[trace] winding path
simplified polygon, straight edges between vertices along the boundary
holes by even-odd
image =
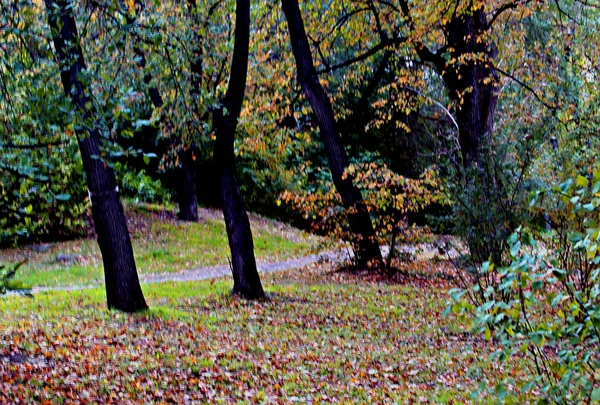
[[[185,270],[177,272],[152,274],[140,274],[140,280],[142,284],[156,283],[172,281],[179,282],[194,281],[218,278],[231,275],[231,271],[229,265],[218,265],[201,267],[191,270]],[[311,255],[272,263],[257,263],[259,273],[268,273],[296,269],[301,268],[316,263],[327,261],[331,261],[338,262],[349,259],[349,252],[344,249],[336,250],[326,251]],[[92,285],[56,286],[44,287],[32,287],[31,294],[48,291],[70,291],[97,288],[102,287],[103,283],[99,283]],[[398,250],[406,253],[415,254],[419,253],[427,255],[433,255],[438,254],[438,249],[432,245],[428,244],[420,244],[412,246],[398,246]],[[454,249],[447,253],[452,257],[458,256],[459,252]],[[382,245],[382,252],[386,257],[389,249]]]
[[[178,272],[140,275],[140,283],[145,284],[172,281],[182,282],[203,280],[216,278],[230,275],[231,271],[229,265],[218,265],[216,266],[206,266],[191,270],[185,270]],[[328,251],[303,257],[272,263],[257,263],[259,273],[267,273],[295,269],[304,267],[314,263],[325,261],[338,261],[347,258],[347,252],[341,251]],[[30,293],[34,294],[47,291],[68,291],[81,290],[101,287],[102,283],[93,285],[33,287]]]

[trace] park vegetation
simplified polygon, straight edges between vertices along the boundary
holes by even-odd
[[[166,325],[150,313],[142,287],[136,257],[128,223],[129,204],[177,204],[179,221],[199,224],[198,206],[212,206],[222,210],[234,295],[250,300],[239,316],[260,316],[290,305],[282,299],[269,299],[258,272],[253,230],[247,209],[319,234],[332,246],[340,241],[350,250],[348,271],[396,280],[412,260],[396,246],[439,239],[439,252],[460,251],[444,283],[419,285],[422,296],[449,289],[447,316],[461,323],[464,331],[448,331],[447,320],[436,319],[446,336],[481,336],[498,347],[494,359],[515,368],[496,383],[470,387],[475,394],[512,403],[534,400],[556,403],[600,402],[600,258],[598,254],[600,198],[600,47],[600,4],[576,0],[432,0],[323,0],[311,1],[189,0],[185,2],[120,0],[0,0],[0,246],[9,247],[76,239],[93,230],[101,257],[107,308],[118,310],[121,323]],[[0,291],[30,291],[15,279],[23,262],[0,263]],[[299,277],[289,293],[324,303],[323,294],[340,295],[327,287],[307,288]],[[355,298],[375,308],[380,298],[391,308],[397,301],[369,296],[359,285]],[[204,366],[190,365],[196,370],[211,369],[223,357],[213,353]],[[200,255],[202,247],[185,243],[186,256]],[[211,304],[227,312],[235,299]],[[200,309],[191,316],[200,323],[209,322]],[[393,398],[385,387],[373,400]],[[277,396],[269,387],[251,395]],[[421,315],[399,311],[397,318]],[[185,228],[199,233],[203,224]],[[395,287],[386,293],[401,295]]]

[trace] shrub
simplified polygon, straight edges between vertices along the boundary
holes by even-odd
[[[450,291],[454,302],[448,309],[471,322],[473,331],[483,333],[488,339],[493,338],[500,343],[500,349],[493,355],[501,361],[515,356],[527,356],[532,371],[529,378],[520,381],[510,377],[491,388],[504,402],[522,402],[533,392],[542,397],[541,403],[562,403],[595,402],[600,401],[600,257],[598,250],[600,239],[600,168],[589,178],[582,176],[545,191],[533,193],[531,202],[533,206],[553,207],[566,220],[558,222],[559,228],[543,243],[538,243],[530,231],[520,227],[508,239],[510,250],[510,264],[497,270],[498,281],[482,292],[477,284],[471,290],[457,289]],[[474,291],[482,294],[486,301],[478,306],[465,298]],[[480,271],[489,273],[494,266],[486,262]]]
[[[159,180],[155,180],[146,174],[145,170],[136,171],[132,170],[125,164],[115,163],[115,169],[119,182],[122,195],[133,198],[135,202],[166,202],[170,200],[171,196],[170,192],[165,188]]]
[[[14,244],[25,241],[31,242],[41,240],[62,240],[83,234],[87,231],[86,214],[88,206],[86,199],[87,194],[83,170],[75,142],[65,139],[62,145],[27,151],[0,147],[0,211],[6,215],[0,215],[0,245]]]
[[[372,219],[380,245],[389,242],[392,252],[397,242],[412,240],[423,232],[408,225],[407,214],[419,211],[432,204],[449,204],[435,168],[426,169],[418,179],[412,179],[396,174],[384,163],[358,163],[350,165],[346,173],[354,178],[354,182],[361,190],[364,200]],[[313,230],[327,235],[337,240],[351,241],[353,236],[349,227],[347,218],[348,210],[344,209],[331,181],[322,181],[319,188],[294,193],[287,191],[281,194],[281,200],[292,206],[295,211],[302,212],[305,218],[311,221]]]
[[[16,291],[28,296],[31,296],[31,289],[19,282],[14,281],[13,279],[19,267],[20,267],[26,262],[24,261],[11,266],[9,266],[0,264],[0,295],[4,294],[8,291]]]

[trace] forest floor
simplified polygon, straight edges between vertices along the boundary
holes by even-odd
[[[34,299],[14,295],[0,300],[0,394],[0,403],[111,403],[117,404],[157,403],[192,404],[215,403],[281,404],[295,403],[467,403],[480,383],[492,384],[509,374],[515,377],[527,372],[522,359],[516,358],[500,363],[489,361],[489,355],[496,349],[495,343],[467,333],[455,318],[441,316],[447,304],[449,281],[436,275],[445,268],[451,272],[450,264],[414,262],[393,280],[380,275],[339,272],[331,262],[289,271],[265,274],[262,278],[270,300],[251,302],[231,297],[229,279],[144,284],[143,289],[151,309],[145,313],[130,315],[106,310],[104,291],[98,288],[80,291],[49,291],[36,294]],[[494,398],[478,397],[475,403],[495,403]]]
[[[128,204],[126,209],[138,272],[142,281],[154,281],[172,279],[186,280],[208,278],[226,274],[229,270],[228,261],[229,249],[222,216],[219,210],[204,208],[199,209],[200,222],[194,223],[179,221],[174,210],[160,206]],[[94,236],[91,232],[87,238],[63,242],[35,244],[0,250],[0,263],[15,263],[26,260],[15,279],[40,291],[51,288],[102,287],[104,279],[100,252]],[[270,264],[313,255],[324,249],[332,249],[334,245],[319,237],[301,231],[286,224],[256,215],[250,215],[258,266],[266,268]],[[289,264],[292,268],[304,265],[307,263]]]
[[[454,286],[455,266],[450,261],[429,252],[395,262],[392,273],[366,271],[360,272],[340,271],[340,263],[325,255],[299,269],[262,274],[262,280],[270,299],[254,303],[230,296],[231,283],[228,277],[199,281],[165,281],[141,285],[151,310],[132,315],[106,310],[104,290],[99,287],[75,291],[38,291],[33,299],[22,296],[0,297],[0,394],[0,403],[80,404],[87,403],[135,404],[142,403],[202,404],[207,403],[287,404],[292,403],[496,403],[496,399],[483,396],[471,397],[481,384],[491,385],[508,375],[516,378],[528,372],[525,361],[517,356],[502,363],[490,360],[489,356],[497,349],[496,343],[468,333],[457,318],[441,316],[449,301],[448,290]]]

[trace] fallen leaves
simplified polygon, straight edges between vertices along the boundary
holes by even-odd
[[[211,289],[209,293],[181,292],[183,284],[169,283],[148,287],[147,296],[154,310],[146,314],[130,316],[103,310],[102,296],[90,297],[91,292],[53,292],[30,303],[16,296],[0,302],[0,311],[8,315],[0,323],[0,402],[11,403],[61,401],[69,404],[90,403],[294,403],[376,403],[465,402],[481,378],[495,378],[503,373],[501,368],[487,366],[484,355],[493,349],[489,342],[469,338],[457,339],[441,329],[456,327],[440,315],[445,304],[445,291],[429,285],[387,285],[381,280],[362,279],[356,275],[335,272],[337,282],[329,283],[332,268],[317,267],[295,272],[272,275],[271,301],[249,302],[230,297],[225,282],[185,284],[191,292],[195,286]],[[477,376],[464,372],[467,363],[479,370]],[[42,307],[39,301],[46,299],[57,306]],[[23,361],[13,363],[8,356],[22,356]]]

